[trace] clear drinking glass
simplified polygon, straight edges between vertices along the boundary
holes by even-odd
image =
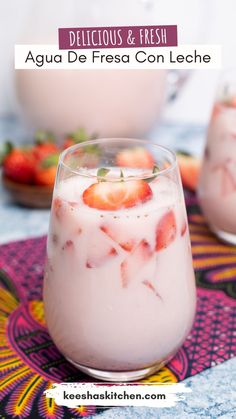
[[[184,341],[192,326],[195,312],[195,285],[191,251],[185,206],[180,178],[175,155],[166,148],[141,140],[121,139],[104,139],[91,141],[68,148],[61,155],[55,184],[47,246],[47,262],[44,281],[44,300],[46,320],[51,337],[67,359],[82,371],[97,378],[109,381],[126,381],[140,379],[158,370],[173,356]]]
[[[224,73],[221,79],[213,109],[209,126],[205,150],[198,191],[199,200],[204,214],[213,232],[220,238],[225,241],[236,245],[236,69]]]

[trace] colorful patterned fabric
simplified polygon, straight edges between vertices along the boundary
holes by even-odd
[[[55,405],[54,400],[46,399],[43,393],[54,382],[63,382],[90,381],[91,379],[77,370],[64,359],[51,340],[46,328],[43,314],[42,293],[42,284],[46,237],[11,243],[0,246],[0,402],[0,417],[39,418],[73,418],[87,416],[95,412],[95,408],[81,407],[74,409],[68,409]],[[236,247],[231,247],[221,243],[210,233],[196,203],[196,197],[189,192],[186,196],[198,293],[197,313],[195,323],[190,335],[172,361],[160,371],[145,381],[177,382],[227,360],[236,355]]]

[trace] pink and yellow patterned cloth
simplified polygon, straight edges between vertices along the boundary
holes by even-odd
[[[56,405],[53,400],[44,398],[43,392],[54,382],[94,381],[77,370],[64,359],[51,340],[45,324],[42,300],[42,286],[46,239],[45,237],[15,242],[0,246],[0,417],[37,418],[72,418],[88,416],[95,413],[96,409],[81,406],[75,409],[69,409]],[[197,313],[193,329],[182,347],[170,363],[156,374],[143,381],[177,382],[236,356],[236,248],[221,243],[211,234],[197,205],[195,195],[189,192],[186,196],[195,272],[198,289]]]

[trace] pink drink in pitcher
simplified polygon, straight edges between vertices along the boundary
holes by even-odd
[[[223,240],[231,243],[236,244],[236,95],[233,97],[228,97],[224,95],[217,100],[214,106],[208,132],[207,140],[198,190],[198,194],[202,210],[212,230]]]

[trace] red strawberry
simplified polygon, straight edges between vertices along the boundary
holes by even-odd
[[[47,186],[53,187],[55,181],[57,168],[54,166],[52,166],[48,168],[40,168],[36,169],[35,178],[34,177],[36,185]]]
[[[88,140],[91,139],[83,128],[79,128],[79,129],[67,135],[67,136],[64,141],[63,145],[63,149],[65,149],[71,146]]]
[[[6,176],[11,179],[17,182],[29,184],[32,183],[34,177],[35,165],[34,160],[29,150],[14,149],[4,158],[3,165],[3,171]]]
[[[48,186],[52,187],[54,184],[56,176],[58,159],[59,158],[59,154],[57,152],[56,154],[52,154],[48,156],[38,163],[35,173],[35,182],[37,185]]]
[[[154,160],[153,157],[149,151],[142,147],[136,147],[129,149],[125,149],[121,151],[117,154],[116,161],[118,166],[134,168],[153,168],[154,164]]]
[[[33,155],[37,161],[41,161],[50,155],[58,152],[59,149],[58,148],[55,144],[51,143],[42,143],[35,145],[32,150]]]
[[[116,256],[117,256],[117,252],[115,248],[108,245],[106,245],[104,250],[104,247],[101,247],[99,243],[95,243],[89,246],[89,254],[87,259],[86,266],[88,268],[97,268],[101,266],[112,258]]]
[[[158,223],[156,231],[156,251],[159,251],[168,247],[174,240],[176,236],[177,229],[176,226],[176,222],[174,212],[171,210],[162,216],[162,217]]]
[[[133,239],[127,239],[126,236],[126,232],[124,232],[119,228],[115,229],[113,225],[113,227],[111,227],[108,225],[102,225],[100,228],[105,234],[118,244],[125,250],[130,252],[131,251],[132,251],[134,247],[137,243],[137,241]]]
[[[153,253],[149,244],[146,240],[142,240],[138,245],[131,253],[121,264],[121,271],[122,287],[127,287],[129,283],[137,274],[142,268],[147,261],[152,257]]]
[[[189,189],[195,191],[197,187],[199,176],[201,164],[201,161],[197,158],[192,156],[186,155],[180,153],[179,155],[178,153],[178,160],[182,181],[184,186]]]
[[[38,130],[35,134],[35,144],[32,149],[33,156],[34,156],[37,161],[41,161],[47,157],[52,154],[58,153],[59,149],[54,142],[55,141],[54,136],[50,132]]]
[[[117,210],[124,208],[129,208],[139,204],[147,201],[152,198],[152,191],[149,185],[145,181],[141,180],[132,180],[134,181],[114,182],[106,182],[106,181],[95,183],[91,185],[84,191],[83,195],[83,199],[84,203],[90,207],[102,210],[106,210],[110,211]]]
[[[75,141],[70,137],[66,137],[68,138],[65,138],[63,145],[63,149],[65,149],[73,145],[75,145]]]

